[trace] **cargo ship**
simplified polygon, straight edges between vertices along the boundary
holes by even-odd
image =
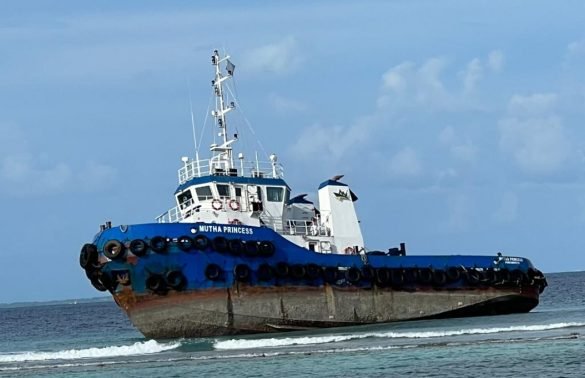
[[[175,206],[151,223],[115,226],[105,221],[91,243],[84,244],[79,255],[80,264],[90,282],[97,290],[110,292],[117,304],[145,337],[158,339],[246,334],[358,325],[422,319],[517,313],[528,312],[539,304],[539,296],[547,285],[546,278],[527,258],[494,253],[490,255],[407,255],[405,244],[382,250],[371,250],[364,241],[356,211],[357,196],[340,174],[325,180],[317,188],[318,206],[303,194],[294,195],[284,178],[284,170],[274,153],[264,162],[235,152],[239,136],[228,133],[228,115],[238,104],[229,85],[236,65],[216,50],[210,59],[215,73],[212,83],[215,110],[211,111],[219,141],[210,145],[209,159],[183,157],[174,198]]]

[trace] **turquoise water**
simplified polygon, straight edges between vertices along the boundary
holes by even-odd
[[[394,323],[390,324],[240,337],[230,337],[158,341],[143,339],[113,302],[0,308],[0,376],[123,376],[132,377],[155,376],[244,376],[254,377],[275,376],[298,377],[310,375],[321,377],[358,376],[382,377],[389,376],[404,376],[517,377],[521,376],[580,377],[585,375],[585,272],[547,275],[549,286],[542,297],[540,305],[529,314]]]

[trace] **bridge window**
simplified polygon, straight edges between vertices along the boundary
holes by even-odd
[[[191,205],[192,203],[192,195],[190,190],[187,190],[177,196],[181,209],[183,209]]]
[[[230,197],[229,185],[219,184],[217,186],[218,193],[221,199],[222,198]]]
[[[267,196],[267,200],[271,202],[282,202],[284,199],[284,188],[280,187],[268,187],[266,188]]]
[[[202,186],[204,187],[199,187],[195,189],[197,194],[198,199],[201,201],[205,200],[210,199],[212,198],[212,194],[211,189],[209,186]]]

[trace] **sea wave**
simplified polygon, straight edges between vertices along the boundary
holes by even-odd
[[[5,362],[43,361],[46,360],[71,360],[87,358],[99,358],[138,355],[159,353],[168,350],[178,348],[181,344],[180,342],[166,343],[159,343],[153,340],[142,342],[137,342],[131,345],[116,346],[112,346],[97,348],[75,349],[52,352],[36,352],[32,351],[26,352],[19,352],[7,354],[0,354],[0,363]]]
[[[219,350],[245,349],[266,348],[332,343],[367,338],[388,338],[421,339],[466,335],[483,334],[491,334],[509,332],[540,331],[585,326],[585,323],[571,322],[567,323],[556,323],[540,325],[524,325],[504,327],[478,328],[473,328],[454,330],[442,330],[411,332],[384,332],[318,336],[276,338],[256,339],[233,339],[215,342],[213,345],[214,349]]]

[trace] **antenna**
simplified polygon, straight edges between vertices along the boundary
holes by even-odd
[[[199,154],[199,150],[197,140],[195,124],[193,108],[192,103],[192,98],[191,93],[190,86],[188,87],[189,91],[189,100],[190,110],[192,129],[193,137],[195,152],[195,156],[198,176],[201,176],[200,167]]]

